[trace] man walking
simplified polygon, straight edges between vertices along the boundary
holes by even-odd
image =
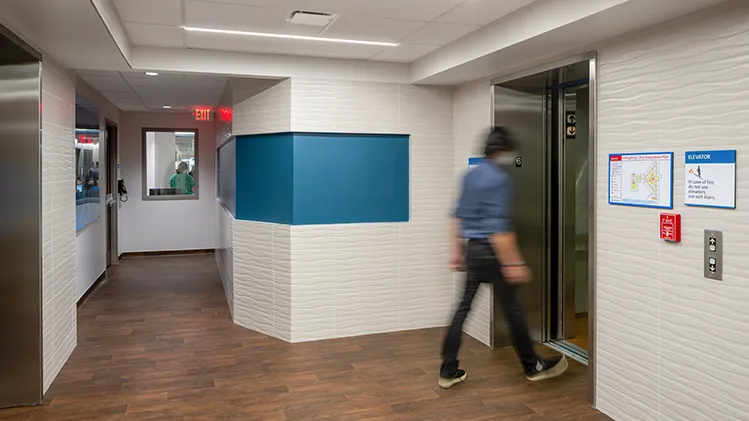
[[[556,377],[564,373],[568,366],[565,357],[543,359],[536,354],[528,330],[525,314],[518,297],[519,285],[531,281],[531,274],[519,250],[512,224],[513,185],[511,177],[501,166],[514,162],[516,145],[508,130],[502,127],[495,127],[488,136],[484,151],[485,159],[465,176],[452,228],[453,251],[450,264],[453,270],[466,269],[464,294],[445,337],[442,353],[443,361],[440,372],[439,386],[446,389],[466,380],[466,371],[459,368],[458,358],[463,326],[479,286],[483,283],[494,284],[494,292],[500,299],[511,335],[513,344],[528,380],[539,381]],[[464,250],[463,238],[468,240]]]

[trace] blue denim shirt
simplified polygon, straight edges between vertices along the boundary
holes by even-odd
[[[488,239],[492,234],[513,232],[512,219],[513,193],[512,178],[493,161],[485,160],[465,175],[461,193],[454,216],[461,221],[461,237],[469,239]]]

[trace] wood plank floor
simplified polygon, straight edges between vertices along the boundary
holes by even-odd
[[[246,420],[257,421],[290,420],[588,420],[609,420],[586,405],[586,369],[575,362],[565,377],[538,385],[524,380],[511,350],[492,351],[468,337],[464,342],[462,362],[468,373],[468,381],[448,391],[436,386],[442,328],[300,344],[288,344],[235,326],[231,321],[213,255],[128,259],[111,270],[110,277],[79,310],[78,347],[45,397],[44,406],[0,411],[1,420]]]

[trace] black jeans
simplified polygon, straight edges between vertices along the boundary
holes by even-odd
[[[459,365],[457,357],[461,343],[463,326],[479,287],[483,283],[491,283],[494,287],[494,292],[500,299],[506,320],[511,334],[514,347],[524,368],[535,366],[539,360],[530,338],[524,310],[518,298],[518,286],[509,284],[504,281],[501,271],[501,267],[490,243],[485,240],[469,240],[466,250],[466,277],[463,297],[456,311],[445,338],[442,351],[443,363],[439,374],[446,379],[454,376],[458,369]]]

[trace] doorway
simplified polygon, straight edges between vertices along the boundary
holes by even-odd
[[[114,264],[119,264],[118,243],[118,182],[119,178],[118,163],[118,126],[111,121],[105,120],[107,153],[106,160],[106,232],[106,264],[107,268]]]
[[[522,188],[516,189],[515,206],[515,227],[521,251],[533,274],[534,281],[523,290],[522,297],[533,339],[587,365],[594,358],[594,254],[594,228],[595,132],[595,54],[590,54],[493,81],[494,103],[494,124],[508,127],[518,140],[520,158],[507,169]],[[494,297],[492,321],[492,343],[495,348],[510,345],[510,336],[506,330],[498,298]]]

